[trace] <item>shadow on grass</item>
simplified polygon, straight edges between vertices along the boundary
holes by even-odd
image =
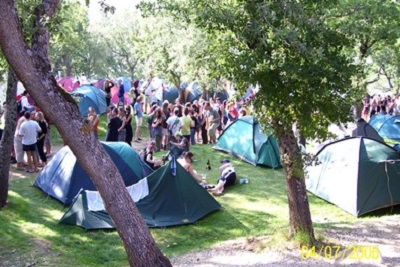
[[[248,212],[244,210],[231,212],[223,207],[221,210],[214,212],[195,223],[191,225],[177,226],[165,228],[152,228],[151,231],[155,237],[159,246],[168,256],[177,255],[193,250],[204,249],[216,243],[223,241],[245,236],[251,236],[255,234],[254,230],[258,232],[260,227],[266,233],[270,222],[274,219],[273,215],[263,212]],[[250,223],[252,220],[254,224]]]
[[[64,266],[82,265],[91,266],[96,265],[101,266],[105,264],[108,266],[122,266],[127,265],[127,260],[125,252],[121,242],[116,232],[96,231],[96,233],[86,232],[82,229],[78,227],[71,227],[57,224],[66,209],[62,204],[55,200],[46,196],[38,189],[30,186],[31,181],[24,181],[19,183],[18,187],[23,186],[24,189],[19,188],[18,193],[11,191],[9,200],[11,204],[8,208],[0,212],[0,233],[2,240],[0,247],[0,258],[2,263],[5,262],[11,263],[3,266],[26,266],[27,262],[29,266],[38,265],[46,265],[46,262],[51,262],[51,265]],[[60,259],[68,259],[68,262],[60,262]]]

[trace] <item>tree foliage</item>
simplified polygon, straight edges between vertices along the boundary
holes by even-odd
[[[326,123],[334,121],[342,121],[349,119],[351,99],[358,92],[352,88],[352,77],[358,69],[345,54],[345,48],[355,45],[351,40],[339,32],[328,28],[326,18],[327,10],[333,5],[328,1],[292,1],[160,1],[142,6],[154,10],[167,10],[178,18],[182,18],[206,30],[224,43],[225,53],[218,50],[219,68],[240,87],[245,87],[246,83],[260,84],[260,97],[256,97],[255,104],[265,120],[278,119],[275,123],[288,126],[295,122],[308,137],[324,136]]]
[[[327,16],[329,25],[348,37],[355,41],[355,47],[349,47],[347,51],[348,57],[357,58],[356,62],[360,67],[360,72],[358,73],[357,80],[360,86],[365,86],[378,85],[382,82],[381,77],[385,77],[384,79],[390,89],[393,89],[397,80],[397,63],[396,58],[398,58],[398,40],[400,36],[400,4],[396,1],[379,1],[363,0],[359,1],[353,0],[340,0],[338,5],[331,9]],[[388,57],[389,53],[392,59]]]
[[[154,13],[160,12],[170,14],[178,21],[184,19],[188,24],[193,23],[218,40],[223,40],[225,51],[217,50],[217,67],[240,87],[244,88],[248,83],[258,84],[260,89],[253,103],[259,120],[272,125],[278,140],[278,144],[286,177],[290,220],[289,229],[291,234],[306,233],[310,243],[314,242],[314,236],[304,180],[303,166],[292,128],[294,122],[304,137],[326,137],[328,124],[335,121],[345,121],[350,119],[350,108],[359,91],[352,87],[352,77],[356,75],[358,70],[352,59],[346,56],[346,48],[354,46],[352,40],[339,31],[328,26],[327,15],[331,9],[337,7],[337,1],[315,1],[311,0],[293,1],[245,1],[190,0],[186,1],[172,0],[160,0],[141,4],[142,9]]]

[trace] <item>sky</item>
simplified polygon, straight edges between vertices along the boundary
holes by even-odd
[[[117,14],[127,9],[132,8],[136,8],[134,7],[142,1],[138,0],[106,0],[106,3],[115,7],[116,9],[116,14]],[[89,12],[89,18],[91,22],[93,22],[103,18],[103,16],[100,5],[98,4],[99,0],[92,0],[90,1]]]

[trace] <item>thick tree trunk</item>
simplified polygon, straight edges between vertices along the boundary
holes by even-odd
[[[14,71],[9,67],[8,74],[8,79],[6,97],[6,107],[7,111],[6,116],[6,123],[2,139],[0,143],[0,204],[0,208],[6,207],[8,196],[9,175],[10,165],[10,157],[13,147],[13,138],[16,126],[17,108],[16,102],[17,80]]]
[[[315,243],[315,239],[308,199],[306,189],[304,177],[303,164],[295,136],[292,129],[290,127],[281,132],[284,132],[278,139],[278,145],[282,159],[282,163],[285,173],[285,180],[287,191],[289,210],[289,232],[290,236],[300,233],[306,233],[309,239],[307,243],[311,244]]]
[[[106,209],[113,220],[127,252],[130,266],[171,266],[169,261],[157,247],[145,223],[127,191],[121,176],[112,160],[90,130],[91,128],[80,114],[76,104],[70,95],[64,92],[58,85],[51,73],[47,55],[47,50],[44,46],[48,46],[48,34],[43,25],[38,25],[37,35],[33,38],[37,43],[30,49],[24,41],[13,0],[3,0],[0,6],[0,45],[7,60],[12,67],[23,84],[35,101],[42,109],[46,116],[50,118],[57,128],[63,138],[68,144],[82,166],[91,178],[103,199]],[[43,0],[44,15],[51,17],[51,10],[47,10],[58,6],[58,0]],[[37,21],[47,21],[43,19]]]

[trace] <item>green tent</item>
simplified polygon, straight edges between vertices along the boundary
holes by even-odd
[[[240,118],[231,124],[223,131],[216,144],[213,148],[217,150],[229,153],[253,165],[262,165],[273,168],[281,168],[279,151],[277,146],[277,142],[270,129],[265,129],[263,130],[257,120],[252,116],[245,116]]]
[[[172,161],[147,177],[142,179],[138,183],[127,188],[146,222],[149,227],[162,227],[187,224],[193,223],[210,213],[217,210],[222,206],[203,188],[199,185],[189,173],[178,163]],[[114,225],[105,211],[101,198],[97,192],[81,191],[68,210],[61,219],[60,223],[80,226],[86,229],[114,228]]]
[[[356,127],[352,132],[352,137],[366,137],[377,140],[377,141],[384,142],[384,140],[372,126],[363,119],[361,117],[356,123]]]
[[[339,140],[326,145],[317,153],[317,163],[307,167],[306,172],[307,177],[306,184],[308,191],[323,199],[336,205],[347,212],[357,217],[369,212],[382,208],[395,205],[400,203],[400,154],[394,149],[385,144],[370,138],[360,137],[356,137]]]

